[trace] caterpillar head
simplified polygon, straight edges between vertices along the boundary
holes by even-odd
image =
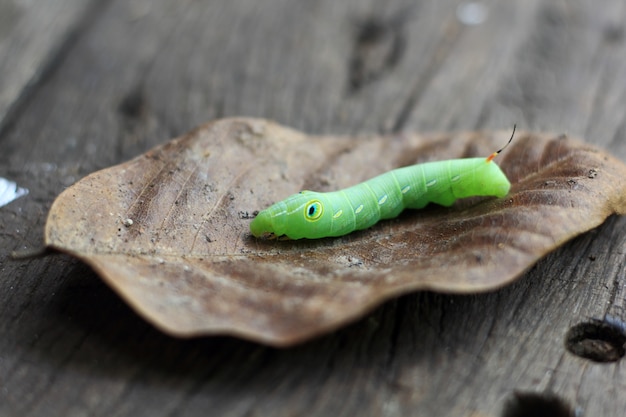
[[[332,213],[324,208],[328,206],[327,198],[321,193],[309,191],[302,191],[301,193],[295,194],[282,201],[277,203],[262,211],[254,218],[250,225],[251,232],[255,237],[272,238],[279,238],[285,236],[290,239],[296,239],[307,238],[311,239],[328,236],[328,225],[332,220]]]

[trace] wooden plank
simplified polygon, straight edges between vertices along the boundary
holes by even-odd
[[[626,219],[614,218],[548,256],[514,284],[492,293],[464,296],[419,293],[391,301],[353,325],[293,349],[277,350],[234,339],[217,337],[183,341],[166,337],[140,319],[84,265],[63,255],[27,261],[8,261],[8,250],[39,245],[46,213],[55,195],[82,175],[124,160],[212,118],[234,115],[267,117],[313,133],[509,128],[514,122],[522,129],[550,130],[581,136],[626,160],[624,105],[626,53],[623,1],[607,1],[602,8],[587,3],[540,0],[513,3],[486,1],[488,20],[477,26],[464,25],[457,16],[457,1],[410,2],[247,0],[202,2],[116,1],[99,10],[44,82],[37,85],[1,138],[0,173],[29,188],[31,194],[0,209],[0,416],[111,416],[226,415],[498,416],[515,391],[554,394],[586,415],[622,416],[626,399],[618,394],[626,384],[622,361],[599,365],[571,354],[563,348],[567,329],[580,322],[609,315],[625,320],[624,251],[626,244]],[[69,3],[65,12],[78,16],[86,10]],[[355,74],[365,72],[360,85],[353,85]],[[3,75],[0,96],[5,97],[7,76]],[[55,46],[41,47],[53,55]]]
[[[1,0],[0,5],[0,75],[0,127],[4,124],[8,111],[24,99],[29,86],[32,86],[48,71],[54,66],[56,60],[62,56],[64,47],[71,41],[72,36],[78,32],[81,24],[88,23],[90,14],[97,2],[76,0],[53,0],[35,4],[27,1]]]

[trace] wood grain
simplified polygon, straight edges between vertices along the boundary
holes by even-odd
[[[29,86],[34,85],[52,71],[72,43],[76,34],[81,32],[81,27],[89,25],[92,17],[98,14],[100,8],[96,1],[64,0],[47,1],[37,5],[11,0],[2,0],[0,4],[0,73],[0,127],[11,121],[6,119],[11,109],[17,111],[16,106],[29,97]]]
[[[62,2],[66,19],[57,21],[47,45],[38,37],[40,59],[24,58],[19,33],[35,33],[37,19],[23,19],[3,33],[2,50],[34,64],[39,77],[26,76],[31,88],[11,91],[17,72],[1,72],[0,95],[13,112],[0,131],[0,174],[29,189],[31,193],[0,210],[0,416],[163,416],[182,415],[259,416],[358,415],[499,416],[514,392],[552,393],[585,415],[621,416],[626,408],[624,361],[599,364],[570,354],[563,345],[569,327],[592,318],[626,320],[625,254],[626,220],[615,217],[546,257],[518,282],[499,291],[473,296],[451,296],[422,292],[389,302],[366,318],[336,333],[288,350],[277,350],[230,338],[179,340],[165,336],[137,317],[86,266],[64,255],[11,262],[8,251],[41,246],[45,215],[56,194],[89,172],[124,161],[211,118],[239,115],[263,117],[315,134],[506,129],[515,123],[525,130],[545,130],[581,136],[625,161],[626,53],[623,24],[626,16],[624,1],[611,0],[599,7],[590,3],[534,0],[519,3],[487,1],[488,18],[482,25],[465,26],[456,18],[457,1],[417,2],[245,0],[201,2],[131,1],[110,0],[95,8],[80,2]],[[373,75],[355,88],[353,81],[359,58]],[[362,35],[374,22],[379,34]],[[73,32],[70,43],[59,40]]]

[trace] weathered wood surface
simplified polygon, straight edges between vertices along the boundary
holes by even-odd
[[[46,71],[52,69],[74,38],[74,34],[82,32],[91,21],[91,16],[96,16],[98,11],[97,3],[79,0],[51,0],[36,4],[26,1],[1,0],[0,5],[0,75],[0,125],[8,112],[22,102],[28,95],[28,87],[37,84],[38,78],[46,76]]]
[[[626,219],[615,217],[545,258],[516,283],[498,291],[468,297],[418,293],[389,302],[353,325],[295,348],[278,350],[224,336],[182,341],[165,336],[140,319],[91,270],[75,260],[61,255],[32,260],[9,261],[8,251],[40,246],[45,215],[54,197],[68,185],[90,172],[126,160],[211,118],[238,115],[265,117],[311,133],[363,133],[409,129],[426,131],[509,128],[514,122],[523,129],[556,131],[582,137],[626,160],[626,75],[625,2],[612,0],[601,3],[534,0],[521,2],[485,1],[489,17],[479,25],[466,25],[457,17],[457,1],[426,2],[357,0],[344,1],[224,0],[207,2],[152,0],[94,2],[47,2],[49,29],[43,31],[38,3],[0,0],[0,11],[19,9],[21,18],[1,28],[0,114],[12,108],[0,124],[0,174],[29,189],[30,194],[0,209],[0,415],[5,416],[329,416],[500,416],[514,392],[553,393],[584,416],[622,416],[626,408],[624,360],[601,364],[575,356],[563,347],[569,327],[593,318],[626,319],[625,255]]]

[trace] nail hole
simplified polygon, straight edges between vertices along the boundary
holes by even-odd
[[[626,335],[624,331],[625,325],[620,321],[613,318],[609,320],[595,320],[578,324],[570,328],[566,336],[565,344],[568,351],[580,357],[597,362],[614,362],[619,360],[626,354]]]
[[[355,43],[349,65],[349,78],[348,93],[355,93],[367,85],[377,80],[397,66],[403,55],[406,45],[406,35],[404,29],[405,24],[412,15],[414,7],[400,10],[394,15],[385,19],[380,17],[367,19],[357,23],[355,34]]]
[[[350,64],[349,77],[349,86],[350,92],[354,93],[366,85],[378,79],[387,71],[396,66],[402,54],[404,47],[404,40],[401,27],[384,21],[372,20],[360,23],[356,37],[356,44]]]
[[[129,119],[138,119],[147,112],[147,105],[145,97],[142,90],[139,88],[134,89],[122,99],[119,105],[118,110],[120,113]]]
[[[503,410],[502,417],[576,417],[581,414],[578,411],[574,412],[570,406],[562,399],[552,394],[525,392],[515,392],[506,402]]]
[[[610,25],[605,28],[603,32],[605,41],[609,43],[617,43],[621,42],[624,38],[624,29],[619,25]]]

